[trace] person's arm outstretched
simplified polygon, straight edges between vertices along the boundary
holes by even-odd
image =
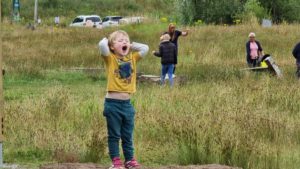
[[[184,31],[182,31],[182,36],[187,36],[189,32],[189,29],[188,29]]]

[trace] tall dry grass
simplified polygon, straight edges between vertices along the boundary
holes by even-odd
[[[294,75],[294,60],[291,55],[291,50],[300,34],[299,25],[275,25],[271,28],[262,28],[255,23],[235,26],[212,26],[190,27],[190,36],[181,37],[179,43],[179,62],[176,75],[187,76],[188,83],[171,88],[149,84],[139,83],[137,93],[133,96],[132,101],[137,111],[135,133],[135,155],[145,165],[221,163],[246,168],[281,168],[292,169],[300,167],[300,128],[299,84]],[[10,98],[5,105],[5,127],[7,139],[5,153],[9,161],[31,161],[35,159],[39,161],[59,160],[62,155],[64,160],[73,159],[83,161],[108,162],[105,121],[102,115],[105,82],[104,73],[95,81],[82,74],[71,73],[65,75],[59,68],[80,67],[104,67],[98,52],[97,45],[99,40],[117,28],[101,30],[93,29],[73,29],[39,28],[35,31],[27,30],[21,27],[4,26],[3,46],[5,66],[8,71],[5,81],[5,97]],[[245,45],[248,33],[252,31],[256,32],[258,40],[262,43],[265,53],[270,53],[281,69],[284,77],[279,79],[264,72],[251,72],[240,70],[245,67]],[[161,32],[166,31],[167,25],[154,23],[121,27],[129,33],[131,40],[146,43],[150,46],[150,51],[157,49]],[[151,74],[160,74],[160,61],[149,53],[138,65],[139,71]]]

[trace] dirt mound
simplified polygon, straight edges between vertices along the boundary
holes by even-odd
[[[102,166],[97,164],[87,163],[59,163],[57,164],[51,164],[45,165],[40,167],[40,169],[107,169],[110,167],[106,166]],[[156,167],[142,167],[142,169],[240,169],[242,168],[238,168],[226,166],[215,164],[212,164],[208,165],[204,165],[180,166],[174,166]]]

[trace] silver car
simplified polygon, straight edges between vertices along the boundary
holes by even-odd
[[[70,25],[70,26],[75,27],[100,27],[102,22],[101,18],[99,17],[101,16],[95,15],[79,15],[81,16],[77,16]]]
[[[102,27],[115,26],[119,25],[119,21],[124,17],[120,16],[106,16],[105,18],[104,16],[102,23]]]

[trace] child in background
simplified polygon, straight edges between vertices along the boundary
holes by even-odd
[[[139,60],[146,55],[149,49],[147,45],[133,42],[131,45],[128,34],[124,31],[119,30],[110,34],[108,38],[103,38],[99,43],[99,49],[106,65],[107,77],[107,93],[105,97],[104,108],[103,114],[106,117],[108,133],[108,145],[110,158],[112,159],[112,167],[109,169],[121,169],[125,166],[126,169],[132,169],[139,168],[140,166],[134,157],[133,139],[134,121],[135,110],[130,101],[131,94],[133,94],[136,90],[136,65]],[[125,159],[125,163],[123,164],[120,158],[119,147],[120,138],[122,141],[122,148]]]
[[[184,31],[181,31],[176,29],[176,25],[174,23],[170,23],[168,27],[168,31],[163,33],[165,34],[169,34],[170,36],[170,40],[176,47],[176,55],[174,67],[173,74],[175,74],[176,67],[178,60],[177,62],[178,54],[178,40],[180,36],[183,36],[184,37],[188,35],[189,34],[189,30],[188,29]]]
[[[176,59],[177,52],[176,50],[176,46],[171,42],[170,41],[170,35],[168,34],[164,34],[160,37],[161,41],[161,42],[159,46],[159,50],[158,52],[154,51],[152,52],[155,56],[160,57],[161,57],[162,70],[161,71],[161,83],[164,84],[165,82],[166,73],[167,74],[168,74],[170,85],[171,86],[173,86],[173,78],[172,76]]]

